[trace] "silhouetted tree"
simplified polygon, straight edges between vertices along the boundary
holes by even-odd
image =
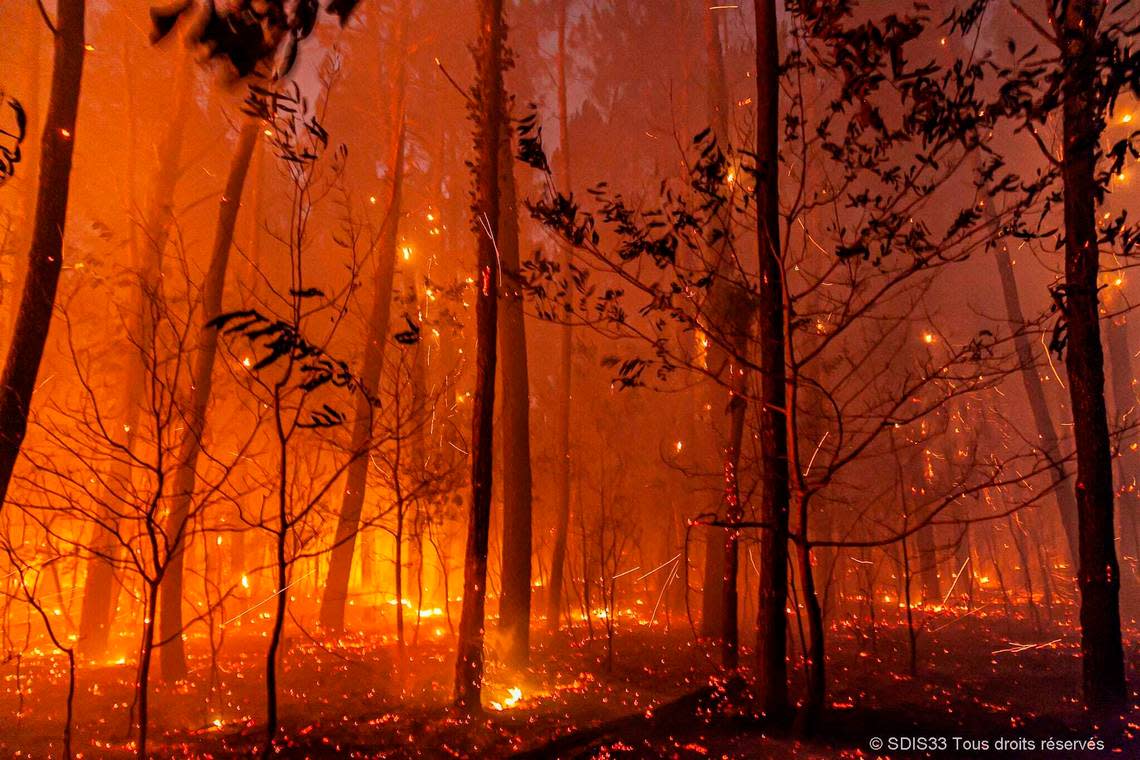
[[[42,136],[38,191],[29,262],[18,313],[0,382],[0,510],[3,505],[24,437],[39,370],[48,336],[59,278],[63,265],[63,238],[66,225],[70,179],[85,48],[85,0],[60,0],[52,30],[55,48],[50,98]]]

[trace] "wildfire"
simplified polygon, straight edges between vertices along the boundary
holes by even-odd
[[[491,701],[490,705],[494,710],[503,711],[510,709],[519,703],[523,697],[521,688],[515,687],[510,687],[507,691],[507,696],[502,702],[496,701]]]

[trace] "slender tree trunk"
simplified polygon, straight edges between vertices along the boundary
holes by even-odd
[[[392,158],[393,186],[383,228],[366,344],[363,370],[361,378],[369,393],[358,397],[352,433],[351,446],[354,458],[346,470],[345,486],[320,614],[321,626],[339,632],[344,626],[345,608],[355,546],[367,487],[368,457],[362,455],[372,438],[374,408],[367,399],[377,394],[381,377],[384,352],[388,338],[404,171],[405,129],[402,119],[395,131]],[[398,89],[402,100],[402,84]]]
[[[286,613],[289,563],[286,545],[290,530],[288,488],[288,438],[283,426],[281,398],[283,383],[278,383],[274,389],[274,408],[279,458],[277,492],[277,525],[274,533],[275,545],[274,563],[277,579],[275,598],[275,610],[266,659],[265,681],[267,702],[266,742],[262,751],[263,760],[272,756],[279,726],[278,711],[277,672],[278,659]]]
[[[189,402],[185,414],[185,432],[180,444],[171,497],[171,506],[166,528],[166,539],[170,545],[171,559],[160,590],[160,640],[165,642],[160,651],[160,663],[163,678],[169,681],[184,679],[187,673],[182,631],[183,572],[185,531],[197,482],[197,465],[206,424],[206,414],[211,395],[212,373],[218,346],[218,332],[205,325],[221,313],[228,261],[243,189],[254,148],[263,127],[259,119],[249,116],[242,125],[221,200],[210,262],[202,292],[198,342],[194,358]]]
[[[925,605],[941,599],[936,543],[933,525],[927,524],[918,530],[915,535],[918,554],[919,571],[922,593],[922,603]]]
[[[143,402],[138,390],[147,386],[147,353],[154,350],[154,306],[159,296],[164,253],[173,220],[173,199],[179,173],[179,164],[192,93],[192,65],[188,54],[180,56],[174,86],[174,112],[158,150],[159,163],[153,182],[143,228],[145,239],[134,263],[138,280],[127,338],[136,345],[128,347],[129,366],[122,390],[122,445],[129,449],[133,446]],[[79,640],[88,656],[102,657],[106,652],[117,587],[113,564],[105,559],[118,551],[119,541],[108,527],[116,523],[115,515],[109,509],[95,528],[95,546],[99,548],[87,561],[87,573],[84,587]],[[111,483],[122,484],[122,492],[127,493],[132,472],[128,458],[119,458],[111,475]]]
[[[743,377],[739,377],[730,356],[716,341],[712,341],[708,353],[708,366],[718,377],[720,383],[710,389],[708,401],[718,461],[725,481],[713,509],[719,514],[724,509],[726,519],[741,520],[744,514],[739,502],[738,468],[746,405],[742,395],[734,392],[744,386]],[[722,534],[716,530],[707,543],[702,602],[702,634],[722,640],[722,665],[733,669],[737,665],[738,634],[737,610],[738,538],[735,530],[727,530]],[[719,31],[713,10],[705,8],[702,12],[708,86],[708,119],[714,135],[723,148],[728,139],[728,91]],[[715,268],[722,277],[717,277],[711,296],[711,329],[720,333],[719,339],[731,338],[739,351],[748,344],[743,335],[738,337],[740,313],[745,308],[731,284],[731,263],[725,261],[728,235],[719,248]],[[723,393],[724,386],[731,388],[726,405]],[[717,223],[727,225],[731,220],[727,215]]]
[[[800,544],[798,551],[798,567],[805,609],[808,621],[808,650],[805,658],[807,670],[807,692],[801,715],[797,718],[800,732],[809,735],[813,732],[823,708],[826,697],[826,685],[825,634],[823,622],[823,612],[817,591],[812,564],[812,549],[810,544]],[[807,497],[800,497],[804,499],[801,514],[807,514]]]
[[[0,384],[0,506],[1,510],[27,428],[27,422],[39,369],[47,341],[63,257],[63,240],[67,214],[72,159],[85,49],[85,0],[58,0],[51,91],[42,137],[36,211],[25,279],[19,309]]]
[[[778,53],[775,0],[755,0],[757,77],[757,167],[756,200],[760,265],[759,320],[762,410],[760,416],[762,498],[760,520],[770,526],[761,535],[757,662],[760,679],[758,686],[761,709],[770,716],[782,716],[788,709],[786,658],[786,620],[789,505],[790,501],[786,401],[783,271],[780,257],[778,191],[778,136],[780,128],[778,116]]]
[[[1081,592],[1080,619],[1082,632],[1083,684],[1086,703],[1098,707],[1119,705],[1126,696],[1119,610],[1119,570],[1115,548],[1111,456],[1104,391],[1104,373],[1099,321],[1097,283],[1099,262],[1095,216],[1096,180],[1096,150],[1103,124],[1096,110],[1097,25],[1105,2],[1096,0],[1072,0],[1058,23],[1062,47],[1064,153],[1061,169],[1064,190],[1065,252],[1064,314],[1068,338],[1065,358],[1069,382],[1077,455],[1076,495],[1079,519],[1079,556],[1078,584]]]
[[[743,506],[740,502],[739,474],[740,446],[742,442],[746,408],[742,373],[730,364],[729,371],[732,375],[730,381],[734,390],[730,392],[729,414],[730,424],[728,440],[723,452],[723,495],[726,521],[731,524],[743,522],[744,513]],[[739,663],[738,584],[739,542],[739,529],[730,527],[723,531],[723,575],[721,585],[722,596],[721,613],[722,666],[728,669],[735,669]]]
[[[547,627],[550,632],[556,632],[560,625],[565,582],[564,573],[567,552],[571,494],[571,404],[573,381],[573,361],[572,332],[569,323],[559,327],[560,395],[558,405],[558,431],[559,453],[557,477],[557,506],[554,543],[548,589]],[[567,97],[567,0],[559,0],[557,69],[558,85],[559,131],[562,183],[568,192],[572,190]],[[567,245],[564,249],[564,262],[568,272],[571,259],[571,249]]]
[[[529,417],[530,398],[524,311],[519,277],[520,254],[515,180],[511,158],[512,152],[511,129],[504,129],[505,137],[500,155],[501,207],[498,248],[505,281],[501,285],[499,305],[500,343],[502,378],[502,465],[503,487],[502,590],[500,602],[500,628],[507,640],[507,661],[515,665],[526,664],[529,654],[529,621],[531,604],[532,493]]]
[[[144,606],[144,621],[143,638],[140,649],[140,658],[136,686],[136,698],[138,705],[137,744],[136,750],[138,760],[147,760],[147,748],[149,720],[149,678],[154,649],[156,621],[155,614],[158,597],[158,586],[147,581],[147,594]]]
[[[403,492],[401,475],[403,435],[399,427],[401,417],[400,400],[397,394],[395,405],[396,423],[393,464],[392,468],[396,511],[396,524],[394,534],[394,572],[396,625],[398,646],[402,656],[405,650],[405,639],[404,632],[405,624],[403,586],[403,566],[404,562],[403,551],[406,504]]]
[[[476,362],[471,443],[472,453],[472,493],[465,554],[463,601],[458,639],[454,704],[459,710],[468,714],[481,712],[480,696],[483,678],[483,650],[487,564],[492,482],[494,385],[496,358],[498,282],[497,242],[500,217],[499,176],[499,152],[504,130],[503,56],[505,40],[502,0],[481,0],[479,7],[480,36],[476,56],[478,84],[478,121],[476,133],[476,183],[473,226],[477,237]]]
[[[1029,339],[1022,331],[1026,323],[1023,313],[1017,284],[1007,246],[1003,242],[995,251],[995,260],[1001,281],[1007,316],[1015,333],[1014,342],[1021,371],[1021,376],[1038,435],[1040,450],[1052,465],[1050,471],[1060,522],[1065,534],[1073,568],[1079,555],[1076,500],[1072,489],[1066,481],[1067,475],[1062,459],[1056,431],[1036,365]]]
[[[1140,578],[1137,574],[1137,556],[1140,551],[1140,535],[1137,531],[1137,511],[1140,506],[1140,492],[1137,488],[1137,473],[1140,469],[1140,457],[1132,447],[1136,445],[1137,439],[1135,429],[1121,439],[1124,443],[1115,459],[1117,483],[1120,545],[1120,556],[1125,559],[1121,579],[1121,593],[1125,607],[1133,609],[1140,600]],[[1116,422],[1121,428],[1128,429],[1137,424],[1137,402],[1133,379],[1132,353],[1127,313],[1106,322],[1106,342],[1111,369],[1112,399]],[[1125,307],[1123,298],[1107,297],[1109,310]]]

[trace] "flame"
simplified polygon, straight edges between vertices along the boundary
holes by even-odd
[[[490,701],[490,706],[497,711],[502,711],[510,709],[520,702],[522,698],[522,692],[521,688],[515,687],[510,687],[507,691],[507,696],[502,702],[494,701]]]

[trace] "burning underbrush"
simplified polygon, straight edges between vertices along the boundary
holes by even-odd
[[[741,680],[719,674],[717,648],[693,640],[688,631],[629,625],[618,632],[611,670],[605,640],[579,630],[556,638],[538,637],[529,668],[509,668],[492,656],[488,663],[483,717],[465,720],[451,711],[454,656],[450,634],[427,637],[401,651],[396,643],[373,629],[326,640],[293,627],[281,657],[282,757],[498,757],[521,753],[539,757],[611,756],[736,757],[869,757],[871,738],[920,734],[968,738],[1097,736],[1106,742],[1105,757],[1135,757],[1139,717],[1134,689],[1131,711],[1104,725],[1091,719],[1079,704],[1079,634],[1069,621],[1033,623],[1028,610],[1016,608],[1013,615],[951,609],[927,610],[918,643],[916,676],[908,675],[910,638],[904,622],[877,622],[873,636],[849,619],[834,623],[828,659],[830,689],[827,704],[812,737],[803,737],[793,726],[782,731],[754,711],[747,667]],[[196,649],[190,679],[156,687],[152,713],[154,756],[243,757],[257,752],[264,734],[264,639],[246,630],[233,633],[216,659]],[[0,751],[15,758],[59,755],[61,706],[67,683],[66,660],[45,647],[5,662],[0,708],[17,717],[0,735]],[[133,662],[123,659],[79,663],[74,747],[78,757],[132,757],[131,726]],[[1138,654],[1134,626],[1126,637],[1131,660]],[[795,694],[803,691],[798,667],[791,685]]]

